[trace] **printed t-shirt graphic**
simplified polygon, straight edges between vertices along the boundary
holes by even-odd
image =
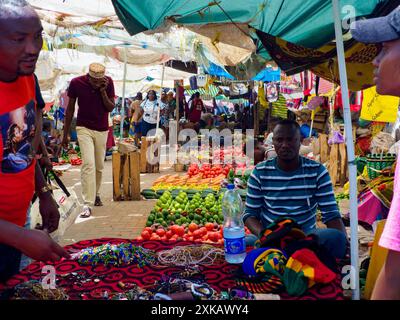
[[[34,192],[34,183],[35,165],[32,143],[35,133],[35,113],[36,109],[35,88],[35,81],[33,76],[24,76],[11,83],[0,82],[0,219],[2,219],[23,226],[26,219],[26,213]]]

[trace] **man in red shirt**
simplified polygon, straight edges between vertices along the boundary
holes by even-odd
[[[37,106],[35,94],[35,80],[33,73],[42,45],[42,27],[38,16],[25,0],[1,0],[0,5],[0,282],[4,282],[11,276],[18,272],[22,253],[36,260],[46,261],[55,260],[70,256],[59,246],[53,242],[46,231],[51,232],[57,229],[59,218],[57,206],[50,193],[43,176],[35,161],[35,153],[38,147],[41,135],[41,127],[42,111]],[[43,220],[45,231],[24,229],[28,208],[36,190],[40,201],[40,210]]]
[[[92,63],[89,67],[89,73],[85,75],[72,79],[68,90],[69,102],[66,113],[64,128],[63,146],[68,146],[68,136],[75,109],[75,103],[78,102],[79,107],[78,111],[76,128],[83,164],[81,174],[82,195],[84,201],[84,205],[81,217],[87,218],[91,215],[93,206],[101,206],[102,204],[99,194],[101,184],[106,148],[106,143],[109,129],[108,122],[109,113],[113,110],[115,106],[114,99],[115,95],[113,82],[110,77],[105,76],[105,67],[97,63]]]
[[[199,91],[194,94],[194,99],[190,102],[189,103],[188,118],[189,122],[194,123],[195,125],[196,130],[200,129],[199,128],[199,123],[201,119],[201,115],[203,110],[204,110],[204,104],[200,97]]]

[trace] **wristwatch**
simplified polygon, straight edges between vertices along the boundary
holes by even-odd
[[[44,186],[37,192],[38,196],[48,192],[51,191],[52,191],[52,189],[50,185],[46,185]]]

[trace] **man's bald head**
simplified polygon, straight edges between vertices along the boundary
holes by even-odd
[[[0,81],[14,81],[20,75],[31,75],[34,71],[43,43],[42,35],[43,29],[39,17],[33,8],[24,0],[0,0]]]

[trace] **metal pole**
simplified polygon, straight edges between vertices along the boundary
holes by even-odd
[[[158,109],[157,110],[157,118],[156,131],[156,135],[158,135],[159,124],[160,120],[160,113],[161,103],[161,99],[163,88],[164,79],[165,69],[165,63],[163,63],[162,72],[161,84],[160,91],[160,105]]]
[[[178,80],[175,80],[175,90],[176,108],[176,113],[177,131],[177,137],[179,133],[179,124],[180,116],[179,111],[180,113],[179,106],[179,101],[180,103],[178,91],[179,85]]]
[[[123,83],[123,91],[121,115],[120,134],[120,140],[124,139],[123,138],[124,123],[125,117],[125,105],[126,91],[126,87],[127,67],[127,49],[128,48],[124,47],[124,64]]]
[[[358,240],[358,215],[357,192],[357,170],[355,162],[354,146],[353,141],[352,125],[348,92],[348,86],[344,47],[339,4],[339,0],[332,0],[334,19],[335,25],[336,43],[338,58],[340,80],[342,91],[342,96],[344,116],[345,129],[348,158],[349,172],[350,194],[350,208],[351,244],[351,258],[352,272],[355,272],[353,280],[356,282],[352,285],[353,291],[353,300],[360,300],[359,275],[359,268],[358,263],[359,259]]]

